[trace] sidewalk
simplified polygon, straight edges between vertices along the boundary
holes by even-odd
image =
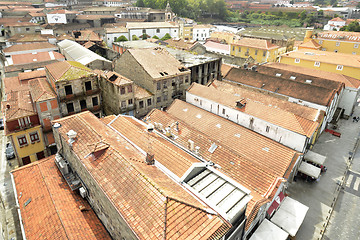
[[[327,168],[327,172],[322,174],[318,182],[308,183],[299,178],[296,182],[290,183],[286,193],[293,198],[309,207],[306,217],[296,236],[297,239],[322,239],[323,234],[327,224],[341,188],[339,185],[341,185],[345,179],[346,170],[349,159],[349,154],[353,149],[355,143],[360,130],[360,123],[353,123],[351,118],[347,120],[340,119],[337,131],[341,133],[340,139],[326,132],[323,132],[312,150],[327,157],[325,164]],[[354,116],[360,116],[360,107],[355,107]]]

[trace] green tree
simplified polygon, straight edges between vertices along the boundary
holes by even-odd
[[[163,41],[167,41],[165,40],[171,39],[171,37],[169,33],[167,33],[164,35],[165,36],[160,39]]]
[[[140,39],[135,35],[132,35],[132,39],[133,41],[138,40]]]
[[[124,36],[123,35],[119,37],[114,41],[117,42],[128,41],[128,39]]]
[[[136,6],[140,7],[144,7],[145,5],[143,0],[137,0],[136,5]]]
[[[151,38],[155,39],[159,39],[159,37],[155,35]]]
[[[299,16],[301,20],[305,20],[306,16],[307,18],[306,10],[303,10],[300,14]]]

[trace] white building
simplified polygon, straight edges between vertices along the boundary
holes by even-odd
[[[116,41],[117,38],[121,36],[125,36],[127,38],[125,39],[131,40],[131,38],[128,31],[125,27],[117,27],[113,28],[106,28],[104,32],[105,32],[104,39],[107,44],[107,46],[111,48],[112,47],[112,43]]]
[[[210,38],[211,33],[211,29],[214,27],[210,25],[195,25],[193,28],[193,40],[200,41],[204,41],[209,38]]]
[[[251,100],[238,97],[235,95],[218,90],[214,88],[211,88],[194,83],[186,92],[186,102],[225,118],[262,135],[278,142],[299,152],[304,152],[308,144],[310,144],[319,125],[319,123],[304,118],[276,107],[267,105]]]
[[[336,31],[338,31],[343,27],[346,25],[346,21],[338,17],[334,18],[328,21],[328,23],[324,26],[324,30],[328,30],[332,31],[332,30],[336,29]]]
[[[179,38],[179,25],[175,23],[167,22],[128,22],[126,25],[127,30],[128,30],[130,41],[132,40],[132,36],[134,35],[140,38],[143,34],[146,34],[151,37],[156,36],[160,38],[164,37],[167,33],[173,38]]]
[[[219,43],[212,41],[207,41],[204,45],[204,46],[206,49],[206,51],[221,54],[226,55],[230,55],[230,46],[229,44],[225,44]]]
[[[65,15],[65,10],[60,10],[58,11],[54,11],[47,14],[46,13],[47,21],[50,24],[58,23],[59,24],[67,24],[66,13]]]

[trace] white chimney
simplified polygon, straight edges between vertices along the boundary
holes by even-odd
[[[71,147],[72,145],[75,141],[75,139],[77,135],[77,134],[74,130],[70,130],[67,134],[69,138],[68,142],[70,145]]]
[[[190,151],[194,151],[194,142],[193,141],[189,139],[188,142],[188,148]]]
[[[199,152],[200,148],[201,147],[197,146],[195,148],[195,154],[199,155]]]

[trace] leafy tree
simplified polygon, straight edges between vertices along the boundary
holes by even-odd
[[[160,39],[163,41],[167,41],[165,40],[171,39],[171,37],[169,33],[167,33],[164,35],[165,36]]]
[[[135,35],[132,35],[132,39],[133,41],[138,40],[140,39]]]
[[[360,25],[358,21],[354,21],[352,22],[348,25],[341,28],[340,30],[343,31],[356,32],[360,32]]]
[[[138,7],[144,7],[145,5],[143,0],[137,0],[136,5]]]
[[[121,35],[123,36],[118,37],[115,42],[128,41],[128,40],[125,36]]]
[[[159,37],[155,35],[151,38],[155,39],[159,39]]]
[[[306,10],[303,10],[300,14],[299,16],[301,20],[305,20],[306,16],[307,18]]]

